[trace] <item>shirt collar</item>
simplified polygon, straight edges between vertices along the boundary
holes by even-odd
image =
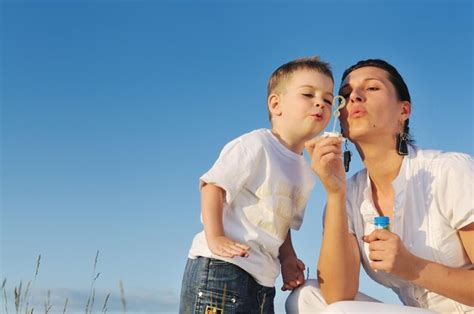
[[[400,209],[403,209],[403,205],[405,201],[405,191],[408,173],[409,163],[416,153],[416,147],[408,145],[408,155],[403,158],[401,167],[397,176],[392,183],[395,193],[394,216],[400,216],[401,214]],[[365,181],[365,188],[363,194],[364,199],[361,205],[361,213],[363,217],[365,222],[372,222],[374,217],[379,215],[373,202],[370,178],[367,169],[365,171],[366,176]]]

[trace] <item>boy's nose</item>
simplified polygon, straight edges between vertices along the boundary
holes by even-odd
[[[313,107],[323,107],[324,105],[324,100],[320,99],[318,99],[313,103]]]

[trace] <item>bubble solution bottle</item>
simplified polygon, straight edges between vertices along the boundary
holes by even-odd
[[[375,229],[383,229],[390,230],[390,221],[389,217],[385,216],[376,216],[375,218],[374,216],[374,221]]]

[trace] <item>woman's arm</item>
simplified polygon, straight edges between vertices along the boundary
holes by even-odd
[[[312,161],[311,166],[320,179],[327,193],[327,200],[324,231],[318,265],[318,279],[322,293],[327,303],[331,303],[342,300],[351,300],[356,296],[359,284],[360,255],[357,241],[354,235],[350,234],[348,228],[346,208],[346,180],[341,158],[341,138],[320,138],[307,142],[306,147]]]
[[[399,237],[395,234],[385,230],[376,230],[371,234],[363,239],[368,242],[370,251],[369,258],[372,260],[371,265],[372,269],[381,270],[396,275],[417,285],[451,299],[470,306],[474,306],[474,269],[463,269],[450,267],[421,258],[410,253],[405,247]],[[458,231],[465,250],[472,263],[474,259],[474,222]]]
[[[326,208],[325,225],[318,266],[318,279],[323,296],[328,304],[343,300],[350,300],[354,299],[358,291],[359,283],[360,255],[357,241],[355,235],[348,233],[345,193],[342,195],[328,195],[328,200]]]
[[[426,260],[421,259],[417,264],[418,268],[418,277],[413,282],[418,285],[423,287],[429,290],[459,302],[470,306],[474,306],[474,269],[458,269],[449,267]],[[474,264],[474,223],[472,223],[458,231],[465,250],[472,264]]]

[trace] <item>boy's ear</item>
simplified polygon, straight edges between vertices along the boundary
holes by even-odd
[[[280,104],[280,100],[278,95],[276,94],[270,94],[267,101],[268,109],[272,115],[279,116],[282,114]]]

